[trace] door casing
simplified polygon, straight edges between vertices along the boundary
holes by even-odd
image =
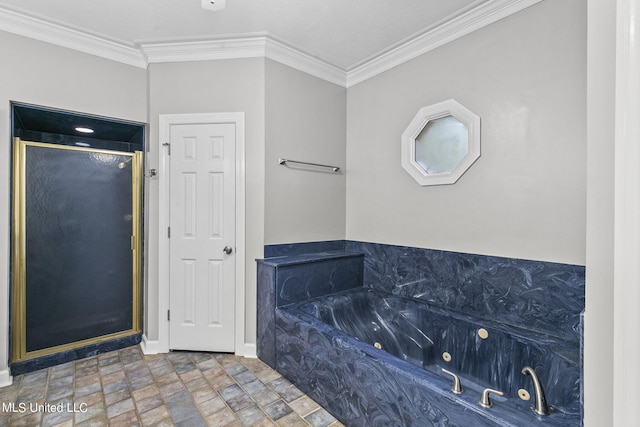
[[[236,228],[235,232],[236,238],[235,254],[236,258],[235,315],[235,352],[244,356],[245,349],[245,255],[246,251],[245,226],[245,155],[244,112],[223,113],[165,114],[159,115],[159,168],[158,172],[159,188],[158,243],[159,247],[158,280],[158,339],[157,346],[148,345],[146,353],[167,353],[170,349],[168,312],[169,308],[169,241],[168,230],[169,224],[170,190],[170,150],[170,133],[172,125],[195,124],[223,124],[228,123],[235,124],[236,134],[236,163],[235,168],[236,190]]]

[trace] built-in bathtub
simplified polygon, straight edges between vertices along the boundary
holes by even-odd
[[[583,307],[584,276],[582,267],[396,247],[346,242],[347,249],[316,253],[288,253],[258,262],[258,356],[282,374],[348,426],[582,426],[582,406],[581,311]],[[534,389],[531,377],[520,372],[528,365],[537,373],[547,398],[550,414],[542,417],[534,413]],[[486,409],[478,403],[485,387],[504,392],[504,397],[490,395],[494,406]],[[452,378],[441,371],[443,367],[461,378],[463,395],[452,393]],[[442,282],[431,283],[432,278],[441,278],[445,275],[435,269],[441,265],[443,272],[452,275],[449,286]],[[531,400],[521,400],[519,394],[524,388]]]
[[[580,426],[580,356],[558,343],[552,351],[548,351],[549,338],[499,325],[490,325],[487,321],[429,306],[423,302],[393,295],[372,289],[360,288],[289,305],[279,309],[276,318],[277,369],[349,426],[425,426],[429,425]],[[523,366],[531,366],[538,374],[550,406],[550,415],[542,417],[533,413],[534,391],[530,377],[521,373]],[[486,409],[479,402],[483,388],[492,388],[504,393],[504,397],[491,397],[494,407]],[[452,378],[442,373],[442,367],[459,375],[464,393],[458,396],[451,391]],[[519,389],[526,389],[532,398],[527,402],[518,397]],[[487,334],[486,340],[477,335],[482,327]],[[450,354],[450,361],[444,361],[443,354]]]

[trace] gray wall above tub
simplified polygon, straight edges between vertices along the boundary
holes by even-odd
[[[347,93],[347,183],[346,238],[384,243],[585,265],[586,191],[586,1],[544,1],[350,88]],[[400,136],[420,107],[453,98],[481,117],[481,158],[453,185],[421,187],[400,166]]]

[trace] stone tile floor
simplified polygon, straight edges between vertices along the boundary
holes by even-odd
[[[337,427],[343,425],[279,374],[257,359],[249,359],[227,354],[183,352],[146,356],[136,346],[14,377],[13,385],[0,389],[0,426],[97,426],[219,426],[233,427],[294,426]]]

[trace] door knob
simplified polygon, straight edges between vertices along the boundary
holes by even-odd
[[[224,253],[228,255],[232,253],[233,249],[229,246],[225,246],[223,250]]]

